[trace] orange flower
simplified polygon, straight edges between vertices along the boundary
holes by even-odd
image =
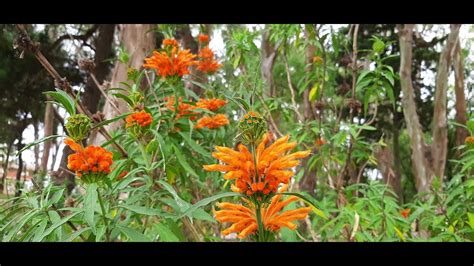
[[[154,51],[152,56],[148,58],[144,58],[146,63],[143,66],[146,68],[155,69],[158,75],[162,76],[163,78],[172,77],[176,76],[181,77],[184,75],[189,74],[189,67],[197,63],[194,59],[196,58],[196,55],[192,54],[189,49],[187,50],[179,50],[178,46],[173,46],[171,52],[164,51],[158,52],[159,51]]]
[[[468,144],[474,145],[474,136],[469,136],[465,139],[465,143]]]
[[[257,192],[267,195],[271,192],[275,193],[280,183],[287,184],[294,173],[289,169],[299,165],[299,159],[307,157],[311,151],[301,151],[285,155],[289,151],[296,147],[296,142],[288,143],[289,136],[282,137],[267,147],[272,136],[267,132],[256,149],[256,164],[252,155],[246,146],[242,144],[238,144],[238,151],[226,147],[216,146],[217,152],[212,153],[214,157],[227,165],[216,164],[203,166],[206,171],[217,171],[226,172],[223,178],[228,180],[235,179],[235,185],[231,186],[232,190],[236,192],[245,193],[250,196]]]
[[[409,208],[405,209],[400,212],[403,217],[406,218],[409,216],[411,210],[412,209]]]
[[[195,120],[196,118],[197,113],[191,111],[196,108],[193,105],[185,103],[182,102],[181,96],[178,100],[178,114],[176,115],[176,119],[180,119],[183,116],[188,115],[192,115],[188,117],[191,120]],[[168,101],[167,103],[167,107],[170,111],[175,112],[175,98],[176,97],[172,96],[164,99]]]
[[[222,65],[217,62],[214,58],[214,54],[212,50],[207,46],[206,46],[199,51],[199,60],[197,64],[197,69],[201,71],[202,72],[210,74],[215,73]]]
[[[86,174],[92,173],[93,174],[106,174],[110,173],[110,167],[112,164],[112,153],[101,147],[95,146],[88,146],[84,148],[79,144],[75,142],[70,138],[66,138],[64,142],[72,149],[75,153],[68,156],[68,164],[67,166],[70,170],[75,171],[76,175],[80,177]]]
[[[217,221],[222,222],[220,223],[229,222],[233,224],[222,232],[222,234],[227,235],[231,233],[238,233],[238,237],[241,239],[253,234],[258,230],[258,224],[256,216],[256,209],[254,204],[247,200],[243,200],[247,203],[248,207],[239,204],[235,204],[226,202],[218,203],[218,207],[222,209],[214,212]],[[306,218],[311,209],[310,207],[306,207],[280,212],[285,207],[290,203],[299,199],[295,196],[290,196],[284,200],[280,200],[283,195],[275,195],[269,204],[267,204],[261,208],[261,212],[262,222],[265,230],[273,232],[278,232],[281,228],[286,227],[292,230],[295,230],[297,226],[293,221],[298,220],[302,220]],[[287,184],[279,190],[282,192],[286,191]]]
[[[229,120],[227,118],[224,114],[218,114],[212,117],[206,116],[205,116],[198,120],[197,125],[194,127],[198,129],[205,127],[212,129],[229,124]]]
[[[317,146],[321,146],[326,144],[327,142],[322,138],[318,138],[317,140],[316,138],[315,145]]]
[[[209,42],[209,36],[205,34],[200,34],[198,37],[198,41],[201,43],[205,43]]]
[[[201,99],[196,103],[196,107],[198,108],[207,109],[213,111],[215,111],[226,104],[227,102],[224,100],[213,98],[211,99]]]
[[[177,41],[178,40],[172,39],[164,39],[162,43],[163,45],[163,47],[171,46],[176,47],[180,46],[179,45]]]
[[[152,122],[152,117],[150,114],[143,110],[143,111],[133,113],[126,117],[126,126],[127,128],[137,124],[142,127],[144,127],[150,125]]]

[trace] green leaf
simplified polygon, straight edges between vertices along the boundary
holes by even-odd
[[[62,242],[71,242],[81,235],[83,233],[92,229],[90,227],[86,227],[74,232],[68,236],[63,239]]]
[[[165,226],[161,223],[158,223],[155,225],[159,236],[159,239],[164,242],[179,242],[179,238],[167,227]]]
[[[183,138],[191,147],[193,150],[206,157],[210,157],[210,153],[205,150],[193,140],[186,134],[182,132],[179,132],[179,133]]]
[[[315,100],[316,100],[317,92],[318,92],[319,84],[317,83],[316,82],[310,91],[309,94],[309,101],[311,101],[311,102]]]
[[[403,234],[398,228],[394,226],[393,228],[395,231],[398,237],[404,242],[406,241],[406,239]]]
[[[186,159],[184,157],[179,149],[174,145],[173,144],[173,148],[179,164],[185,169],[188,173],[197,178],[199,178],[199,177],[193,169],[188,163]]]
[[[139,214],[151,216],[170,217],[174,217],[174,215],[169,214],[161,212],[161,211],[154,209],[142,206],[138,206],[123,204],[121,204],[116,207],[123,208],[124,208]]]
[[[87,189],[86,194],[84,200],[84,218],[89,226],[90,226],[94,234],[96,234],[96,232],[94,216],[95,208],[96,210],[98,204],[98,200],[97,185],[94,183],[87,185]]]
[[[9,242],[28,221],[34,217],[37,213],[41,212],[41,210],[35,209],[37,210],[33,209],[35,210],[31,210],[21,217],[21,218],[13,229],[8,232],[8,233],[3,240],[6,242]]]
[[[328,218],[322,210],[314,203],[306,197],[298,193],[292,192],[280,192],[275,194],[288,195],[290,195],[298,197],[304,201],[306,203],[310,205],[315,213],[322,218],[327,220]]]
[[[250,110],[250,106],[244,99],[237,97],[228,96],[224,94],[227,99],[235,103],[239,106],[246,112],[248,112]]]
[[[43,93],[50,96],[61,106],[71,115],[75,115],[76,113],[76,107],[74,99],[73,99],[64,91],[57,89],[55,90],[57,91],[51,91],[45,92]]]
[[[59,190],[54,193],[49,202],[50,204],[54,204],[58,202],[61,198],[63,195],[65,188],[63,188]]]
[[[151,242],[151,240],[149,239],[144,235],[140,232],[138,230],[123,226],[119,225],[117,225],[117,228],[128,237],[130,242]]]
[[[133,102],[128,96],[121,93],[114,93],[116,94],[112,94],[116,97],[124,100],[129,106],[133,106]]]
[[[472,230],[473,229],[474,231],[474,213],[469,212],[467,213],[468,217],[468,222]]]
[[[177,193],[175,189],[169,184],[163,180],[158,180],[157,183],[161,184],[173,197],[181,210],[183,212],[189,208],[190,204],[182,199]],[[179,216],[182,217],[183,215]]]
[[[39,227],[35,230],[35,234],[32,240],[32,242],[39,242],[41,238],[48,223],[48,221],[49,220],[45,219],[37,226]]]
[[[107,125],[118,120],[120,120],[126,117],[131,114],[131,112],[127,112],[122,114],[121,114],[111,119],[102,121],[96,124],[92,127],[92,129],[99,128],[103,126]]]
[[[379,54],[383,52],[385,48],[385,45],[383,41],[377,38],[376,39],[374,43],[373,42],[372,48],[375,52]]]
[[[83,211],[78,211],[80,212],[73,213],[70,215],[61,219],[58,221],[52,224],[43,234],[40,238],[39,241],[40,241],[50,234],[56,229],[67,222],[68,221],[75,216],[81,213]]]
[[[367,75],[371,73],[371,70],[363,70],[358,77],[356,84],[359,84]]]
[[[242,194],[234,192],[233,192],[226,192],[206,198],[201,200],[190,207],[185,211],[181,217],[186,216],[191,217],[194,212],[199,208],[204,206],[212,202],[224,197],[238,196]]]
[[[27,145],[17,152],[16,156],[17,156],[24,151],[32,147],[50,139],[56,138],[59,137],[65,137],[67,136],[59,135],[51,135],[37,140]]]

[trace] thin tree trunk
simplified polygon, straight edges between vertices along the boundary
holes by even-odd
[[[308,158],[303,159],[302,165],[305,170],[304,175],[300,181],[299,184],[300,189],[304,191],[308,191],[311,195],[315,195],[315,191],[317,184],[317,172],[315,168],[310,171],[308,164],[310,157],[306,157]],[[303,95],[304,117],[305,122],[315,118],[309,98],[309,92],[313,84],[308,84],[308,87],[304,91]],[[305,55],[305,65],[306,63],[305,72],[307,73],[306,78],[307,79],[309,75],[313,70],[313,59],[316,49],[315,45],[308,44],[306,48]],[[305,37],[308,41],[310,37],[308,26],[309,25],[305,25]],[[317,152],[316,150],[312,152]]]
[[[92,72],[97,80],[98,82],[100,86],[110,73],[110,63],[104,60],[110,59],[114,57],[113,45],[113,40],[115,29],[115,24],[100,24],[98,27],[98,35],[94,45],[95,49],[95,54],[94,59],[95,67]],[[101,97],[100,91],[93,79],[89,78],[86,83],[85,87],[85,91],[82,96],[82,101],[84,106],[88,108],[91,113],[96,113],[98,109],[98,104]]]
[[[34,167],[34,173],[35,175],[38,171],[40,167],[39,162],[39,145],[35,145],[34,148],[34,156],[35,160]],[[39,121],[35,121],[33,122],[34,132],[34,138],[35,140],[39,139],[39,129],[38,127]]]
[[[197,54],[199,51],[199,44],[191,34],[191,30],[189,24],[185,24],[177,29],[176,34],[177,38],[181,41],[184,49],[189,49],[193,54]],[[195,66],[191,66],[190,69],[190,79],[204,84],[208,82],[207,75],[197,70]],[[204,90],[201,87],[189,82],[185,86],[190,89],[198,95],[198,96],[202,94]],[[205,27],[208,28],[210,27]]]
[[[458,124],[466,125],[467,121],[465,92],[464,91],[464,65],[462,56],[462,52],[459,39],[456,44],[453,63],[454,63],[455,83],[455,95],[456,99],[455,104],[456,113],[455,120]],[[464,144],[465,138],[470,134],[465,128],[457,126],[456,129],[456,138],[455,145],[458,146]],[[457,150],[456,154],[457,158],[461,153]]]
[[[396,191],[399,198],[399,204],[403,204],[404,201],[403,196],[403,192],[401,184],[401,164],[400,166],[401,159],[400,155],[399,130],[399,124],[400,124],[397,117],[399,115],[395,114],[394,115],[394,123],[392,140],[393,148],[392,146],[393,158],[393,162],[394,178],[396,183],[399,188],[398,192]]]
[[[10,154],[13,146],[13,141],[10,141],[7,145],[7,152],[5,161],[3,163],[3,172],[1,184],[1,191],[3,192],[5,191],[6,183],[6,179],[8,171],[9,162],[10,158]]]
[[[273,71],[275,61],[278,54],[278,46],[273,45],[269,39],[270,31],[267,24],[265,28],[262,35],[261,53],[262,61],[261,68],[262,76],[266,83],[268,89],[266,95],[269,97],[276,97],[276,87],[274,82]]]
[[[23,163],[22,154],[21,152],[18,156],[18,167],[16,175],[15,193],[15,197],[19,197],[21,194],[21,182],[20,184],[21,178],[21,174],[23,170]],[[21,139],[21,134],[20,137],[18,140],[17,149],[20,150],[22,149],[24,145],[22,144]]]
[[[446,164],[448,143],[447,112],[447,99],[448,77],[451,64],[456,44],[458,41],[460,24],[451,25],[451,30],[446,44],[440,56],[440,59],[438,65],[436,79],[436,89],[434,101],[434,109],[432,133],[433,139],[431,147],[431,152],[433,161],[432,164],[434,173],[440,180],[440,184],[442,184]]]
[[[402,98],[402,106],[410,141],[412,165],[415,178],[416,187],[418,192],[428,192],[433,178],[433,174],[428,160],[425,155],[426,145],[423,139],[423,134],[417,113],[412,78],[412,56],[413,32],[414,24],[405,24],[404,28],[400,30],[400,56],[401,60],[400,65],[400,78],[401,88],[403,93]]]
[[[46,137],[52,135],[53,130],[53,126],[54,112],[52,103],[46,103],[46,106],[44,120],[44,137]],[[42,174],[46,174],[48,169],[47,169],[49,158],[51,146],[51,140],[48,140],[44,142],[43,147],[43,153],[41,161],[41,165],[40,170]]]

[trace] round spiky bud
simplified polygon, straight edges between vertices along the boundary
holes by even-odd
[[[85,138],[86,138],[92,128],[92,120],[87,116],[83,114],[77,114],[69,117],[67,122],[65,126],[68,134],[70,138],[74,140],[76,142],[80,142]]]
[[[256,145],[262,140],[264,135],[267,131],[267,124],[264,118],[258,113],[250,111],[239,121],[238,126],[239,132],[239,136],[242,142],[247,145],[250,144]]]

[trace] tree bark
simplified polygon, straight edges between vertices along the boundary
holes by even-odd
[[[36,174],[39,170],[40,167],[39,162],[39,145],[35,145],[34,148],[34,156],[35,160],[34,167],[34,174]],[[35,121],[33,122],[34,132],[34,138],[35,140],[39,139],[39,129],[38,127],[39,121]]]
[[[451,25],[451,30],[446,44],[440,56],[440,59],[438,65],[436,79],[436,88],[434,102],[434,109],[432,133],[433,139],[431,147],[431,152],[433,161],[432,163],[434,175],[440,179],[440,184],[443,182],[445,168],[448,144],[447,111],[447,99],[448,77],[455,47],[458,41],[460,24]]]
[[[99,24],[98,29],[98,35],[94,45],[95,49],[95,54],[94,58],[95,66],[93,73],[97,80],[100,86],[110,73],[110,63],[104,60],[114,57],[113,44],[113,40],[115,29],[115,24]],[[98,109],[98,104],[101,97],[100,91],[93,79],[89,78],[86,83],[85,87],[85,91],[82,96],[82,101],[84,106],[92,113],[96,113]]]
[[[400,56],[401,60],[400,65],[400,78],[401,88],[403,93],[402,98],[402,106],[410,141],[410,145],[412,153],[411,157],[416,186],[418,192],[428,192],[433,178],[433,173],[431,169],[430,164],[425,155],[426,145],[423,139],[423,134],[416,110],[415,98],[414,94],[412,76],[412,56],[413,32],[414,24],[405,24],[404,28],[400,30]]]
[[[267,24],[265,28],[262,35],[261,53],[262,61],[261,68],[262,76],[266,83],[268,89],[266,93],[268,97],[276,97],[276,87],[274,82],[273,71],[275,61],[278,54],[278,46],[273,45],[269,39],[270,32]]]
[[[375,155],[378,161],[378,167],[383,177],[384,183],[390,185],[391,187],[398,197],[398,199],[401,203],[402,199],[401,181],[396,175],[394,169],[394,158],[393,153],[389,147],[384,147],[376,150]]]
[[[149,24],[125,24],[121,25],[121,43],[123,43],[126,51],[129,55],[129,60],[127,64],[124,64],[119,61],[117,61],[113,70],[111,84],[112,87],[121,87],[120,82],[125,82],[127,79],[127,74],[128,68],[133,68],[141,70],[144,62],[144,58],[148,56],[155,47],[155,34],[151,31],[153,25]],[[112,107],[112,106],[108,100],[104,104],[103,112],[105,116],[105,119],[110,119],[120,114]],[[123,124],[123,121],[116,121],[104,127],[110,132],[115,130]],[[122,100],[118,100],[117,103],[120,113],[127,112],[128,108],[127,103]],[[91,142],[98,145],[106,139],[99,135]],[[116,100],[116,97],[111,97],[111,100]]]
[[[456,44],[454,56],[453,60],[455,77],[455,95],[456,99],[455,104],[456,113],[455,120],[458,124],[466,125],[467,121],[465,92],[464,91],[464,65],[462,56],[462,52],[459,39]],[[465,139],[469,134],[468,130],[462,127],[456,126],[456,136],[455,145],[458,146],[464,144]],[[461,152],[457,151],[455,156],[459,157]]]
[[[184,49],[188,49],[194,54],[198,54],[199,50],[199,44],[191,34],[191,30],[188,24],[184,24],[176,30],[176,37],[180,40],[182,44]],[[191,66],[190,69],[190,79],[204,84],[208,82],[206,74],[201,72],[197,70],[195,66]],[[204,89],[190,82],[188,82],[185,86],[194,92],[199,96],[204,92]],[[204,28],[210,29],[210,27],[206,27]],[[207,33],[208,34],[211,32]]]
[[[5,161],[3,163],[3,171],[1,185],[0,183],[1,189],[0,189],[2,192],[6,192],[4,190],[6,186],[6,178],[7,176],[9,163],[10,155],[13,145],[13,141],[10,141],[7,145],[7,152]]]
[[[315,196],[315,191],[317,184],[317,173],[316,168],[309,172],[309,165],[308,165],[310,157],[306,157],[308,158],[303,159],[302,165],[305,170],[304,175],[300,181],[299,184],[301,190],[308,191],[311,195]],[[309,91],[311,90],[312,84],[308,84],[308,87],[305,89],[303,94],[304,120],[308,121],[315,118],[309,98]],[[308,44],[306,48],[305,55],[305,65],[306,63],[305,72],[307,73],[306,80],[309,76],[309,75],[313,70],[313,57],[317,48],[314,45]],[[305,25],[305,38],[308,40],[310,36],[308,28],[307,29],[308,25]],[[312,152],[317,152],[316,150]]]
[[[21,182],[20,184],[21,178],[21,174],[23,170],[23,163],[22,154],[21,152],[18,156],[18,167],[16,175],[15,193],[15,197],[19,197],[21,194]],[[17,149],[20,150],[22,149],[24,145],[22,143],[21,139],[22,139],[20,134],[20,138],[18,140]]]
[[[44,120],[44,137],[46,137],[52,135],[53,130],[53,126],[54,112],[52,103],[46,103],[46,106]],[[48,165],[49,158],[51,146],[51,140],[48,140],[44,142],[43,147],[43,153],[41,161],[41,165],[40,170],[42,174],[46,174],[48,169],[47,167]]]

